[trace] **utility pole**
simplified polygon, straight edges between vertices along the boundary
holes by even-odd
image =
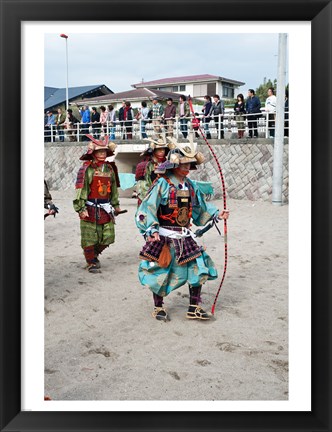
[[[284,116],[285,92],[286,68],[287,34],[283,33],[279,35],[278,62],[277,91],[276,119],[275,128],[274,152],[273,163],[273,173],[272,196],[272,204],[277,205],[282,205],[283,168],[283,155],[284,133]]]
[[[60,34],[60,37],[64,38],[66,42],[66,109],[67,111],[69,107],[68,90],[68,47],[67,42],[68,36],[65,34]]]

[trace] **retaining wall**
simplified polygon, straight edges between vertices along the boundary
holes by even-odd
[[[236,199],[261,200],[267,201],[271,200],[272,192],[273,148],[273,140],[269,140],[261,139],[227,140],[219,141],[211,139],[210,144],[215,152],[223,171],[228,197]],[[78,159],[86,150],[86,143],[68,142],[60,143],[45,143],[45,178],[49,185],[50,190],[63,190],[74,189],[77,172],[82,162]],[[215,192],[214,198],[222,198],[220,180],[214,160],[208,148],[205,143],[198,143],[198,150],[205,155],[205,162],[198,167],[197,171],[192,171],[190,177],[196,180],[211,182]],[[141,159],[140,154],[147,144],[142,141],[137,143],[118,141],[118,148],[121,149],[121,145],[131,145],[133,150],[129,152],[119,152],[116,159],[119,172],[128,173],[134,173],[136,165]],[[288,186],[289,182],[288,171],[288,143],[284,143],[282,201],[288,204]],[[131,195],[132,190],[124,192]]]

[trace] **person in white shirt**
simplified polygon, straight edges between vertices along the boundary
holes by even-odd
[[[274,138],[275,136],[275,123],[276,103],[276,97],[274,93],[274,88],[270,87],[269,89],[268,87],[268,98],[266,99],[265,106],[265,110],[267,114],[267,118],[269,133],[269,138]]]
[[[115,134],[116,130],[116,112],[113,105],[108,105],[107,110],[107,122],[109,127],[110,133],[110,140],[115,140],[116,138]]]

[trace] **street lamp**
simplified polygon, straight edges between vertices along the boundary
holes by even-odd
[[[67,42],[68,36],[65,34],[60,34],[60,37],[65,38],[66,42],[66,109],[67,111],[69,106],[68,97],[68,49]]]

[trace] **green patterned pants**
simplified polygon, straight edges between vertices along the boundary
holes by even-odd
[[[115,230],[114,223],[110,222],[103,224],[98,225],[94,222],[87,222],[80,219],[81,239],[81,244],[82,248],[89,246],[102,244],[103,245],[109,245],[114,243],[115,237]]]

